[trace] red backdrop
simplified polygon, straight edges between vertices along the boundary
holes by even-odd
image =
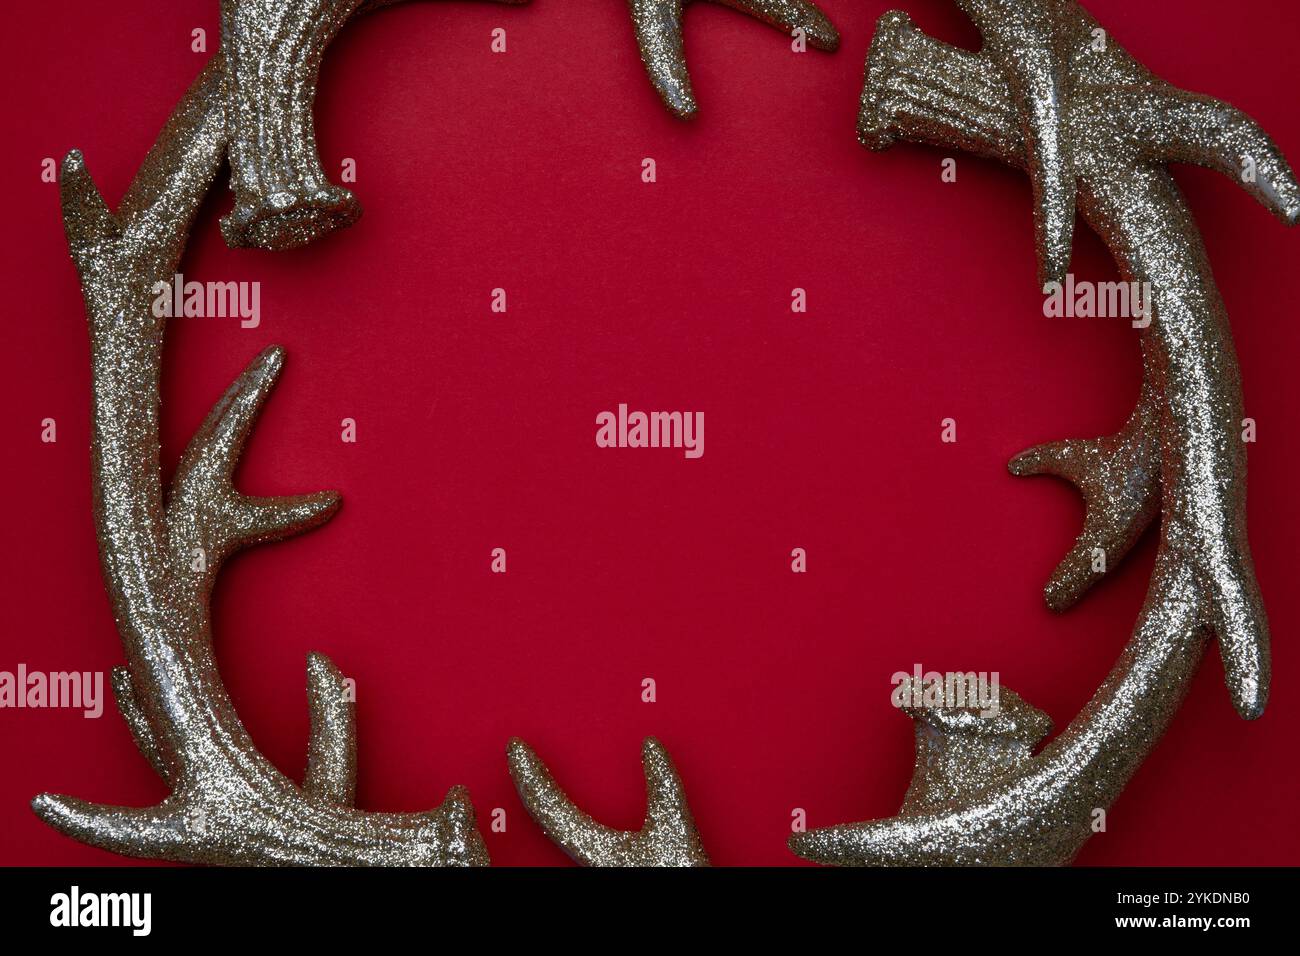
[[[871,155],[853,137],[863,64],[874,20],[895,3],[824,0],[844,39],[839,53],[793,55],[783,36],[719,6],[696,5],[686,15],[687,51],[702,112],[692,125],[670,118],[646,81],[622,0],[539,0],[525,9],[461,2],[399,6],[350,25],[328,52],[316,110],[323,163],[332,176],[353,156],[365,215],[356,226],[298,252],[228,251],[216,228],[230,195],[215,188],[182,265],[188,278],[262,282],[261,327],[214,318],[172,321],[164,363],[164,452],[168,467],[226,383],[267,343],[287,346],[287,369],[250,446],[239,482],[251,494],[340,488],[345,507],[323,531],[239,556],[221,577],[214,608],[222,674],[253,739],[282,770],[300,775],[307,741],[304,654],[324,650],[358,683],[360,805],[376,809],[427,809],[454,783],[468,784],[484,830],[493,807],[506,809],[507,832],[484,834],[498,864],[553,864],[565,859],[526,816],[505,770],[506,739],[527,738],[583,807],[611,826],[637,827],[644,807],[638,740],[657,734],[677,759],[707,849],[719,864],[785,864],[792,809],[821,826],[895,812],[912,770],[911,723],[889,705],[890,674],[913,667],[990,670],[1064,726],[1094,691],[1129,637],[1155,552],[1151,536],[1113,579],[1064,617],[1045,610],[1040,585],[1078,532],[1082,504],[1064,483],[1010,478],[1006,459],[1036,441],[1116,430],[1134,403],[1140,378],[1136,335],[1123,321],[1042,318],[1025,177],[995,164],[959,156],[957,183],[940,182],[940,152],[909,146]],[[116,203],[172,106],[207,57],[189,50],[192,27],[217,35],[216,1],[84,3],[14,6],[4,32],[6,360],[2,389],[5,614],[0,670],[110,669],[122,656],[98,570],[89,488],[89,370],[83,305],[42,161],[78,146],[109,200]],[[1079,857],[1087,864],[1295,864],[1300,768],[1288,755],[1300,730],[1300,597],[1292,587],[1299,520],[1287,475],[1300,461],[1293,431],[1300,239],[1214,173],[1179,169],[1231,314],[1257,444],[1250,448],[1250,538],[1275,637],[1273,694],[1266,716],[1250,725],[1233,715],[1213,647],[1175,723]],[[1300,11],[1290,0],[1260,0],[1249,17],[1225,16],[1220,2],[1087,2],[1116,39],[1165,78],[1243,107],[1300,159],[1293,57]],[[69,710],[0,710],[0,863],[120,863],[47,829],[27,808],[39,790],[142,806],[166,795],[110,703],[99,721]],[[706,412],[706,454],[597,449],[594,415],[618,405]],[[978,39],[950,2],[901,3],[926,32],[969,47]],[[1073,271],[1098,280],[1114,273],[1100,241],[1080,232]],[[941,418],[958,419],[958,444],[939,443]],[[488,573],[493,547],[508,549],[508,574]],[[508,54],[489,52],[490,30],[508,29]],[[790,573],[791,548],[807,548],[808,574]],[[792,288],[807,289],[808,314],[791,314]],[[358,443],[340,442],[341,418],[357,419]],[[508,313],[488,310],[494,287],[508,290]],[[657,160],[658,183],[640,182],[642,158]],[[657,703],[640,702],[642,678],[657,680]],[[58,443],[39,441],[45,417],[57,419]]]

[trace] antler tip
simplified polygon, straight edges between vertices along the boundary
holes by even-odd
[[[1229,676],[1228,683],[1229,692],[1234,709],[1243,720],[1253,721],[1262,717],[1267,705],[1269,690],[1267,677],[1235,677]]]
[[[1035,468],[1039,459],[1032,448],[1015,456],[1009,460],[1007,465],[1009,473],[1017,477],[1023,477],[1035,474]]]
[[[809,43],[816,49],[826,52],[836,52],[840,46],[841,38],[838,30],[826,15],[814,6],[810,20],[803,26]]]
[[[1038,251],[1038,280],[1041,287],[1051,283],[1064,283],[1066,274],[1068,273],[1071,256],[1072,237],[1068,237],[1063,245],[1043,244]]]
[[[339,668],[335,665],[330,657],[322,652],[311,651],[306,654],[309,676],[320,679],[329,678],[341,678],[342,674]]]
[[[661,98],[673,116],[682,121],[689,122],[695,119],[698,115],[698,105],[688,89],[683,96],[672,97],[664,93]]]
[[[164,856],[183,830],[183,821],[168,803],[146,808],[134,808],[92,803],[81,799],[47,792],[37,795],[31,802],[32,809],[41,820],[67,836],[110,851],[139,856]]]
[[[1065,569],[1058,568],[1043,588],[1043,598],[1048,609],[1055,613],[1062,613],[1074,607],[1080,600],[1093,581],[1086,579],[1081,580],[1067,575]]]
[[[445,822],[455,832],[467,833],[476,829],[476,819],[473,804],[467,787],[458,784],[450,787],[442,803],[438,808],[438,812]]]
[[[47,792],[43,792],[32,798],[30,805],[36,816],[42,821],[65,835],[84,841],[89,841],[93,834],[81,809],[81,801],[74,798]]]
[[[275,382],[283,368],[286,355],[285,349],[281,345],[273,344],[264,349],[246,368],[240,379],[254,386],[256,392],[264,392]]]
[[[812,862],[829,865],[882,865],[888,862],[888,856],[882,852],[875,852],[864,841],[860,843],[855,837],[870,837],[870,825],[822,828],[791,835],[786,844],[795,855]]]
[[[529,804],[539,786],[549,781],[549,772],[536,753],[524,740],[518,737],[510,737],[507,747],[507,758],[508,770],[524,803]]]
[[[118,220],[111,211],[88,170],[81,150],[71,149],[64,158],[61,167],[59,181],[60,202],[69,244],[80,269],[89,264],[81,259],[86,249],[100,240],[116,236],[120,228]]]
[[[1241,718],[1250,721],[1256,720],[1263,716],[1266,707],[1267,699],[1267,694],[1264,697],[1247,705],[1239,705],[1236,710]]]
[[[259,354],[258,359],[259,362],[273,363],[277,369],[283,362],[286,353],[284,347],[277,344],[272,344],[267,347]]]

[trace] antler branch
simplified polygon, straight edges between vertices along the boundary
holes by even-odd
[[[1054,472],[1076,480],[1089,502],[1089,520],[1081,538],[1127,547],[1148,518],[1155,451],[1159,448],[1162,538],[1148,597],[1132,638],[1103,686],[1063,733],[1036,757],[1021,749],[1013,760],[964,765],[958,786],[940,802],[909,806],[893,819],[816,830],[791,838],[796,854],[833,863],[1065,863],[1089,836],[1093,811],[1109,805],[1161,735],[1185,694],[1209,631],[1217,635],[1232,703],[1245,718],[1259,717],[1266,703],[1269,673],[1267,624],[1249,556],[1245,522],[1245,453],[1237,434],[1242,414],[1240,385],[1227,318],[1190,212],[1162,163],[1188,160],[1233,173],[1248,153],[1259,176],[1249,189],[1287,223],[1294,222],[1300,189],[1277,147],[1242,114],[1212,99],[1174,90],[1110,42],[1101,50],[1091,47],[1095,22],[1073,2],[1032,3],[1051,18],[1054,58],[1050,64],[1012,50],[972,55],[925,37],[898,11],[882,17],[870,52],[858,131],[863,144],[880,150],[899,138],[987,155],[1032,172],[1044,130],[1025,118],[1017,83],[1068,64],[1066,101],[1055,120],[1057,140],[1066,144],[1080,211],[1110,248],[1125,279],[1152,284],[1154,321],[1141,333],[1147,376],[1138,410],[1120,435],[1108,441],[1048,445],[1012,460],[1015,473]],[[1077,547],[1048,584],[1049,602],[1070,604],[1090,581],[1079,569]]]
[[[370,813],[352,809],[356,754],[352,702],[341,673],[321,654],[308,658],[308,691],[312,730],[305,784],[299,789],[256,750],[225,691],[213,657],[208,598],[223,559],[240,547],[301,532],[329,520],[340,502],[335,492],[280,498],[251,498],[236,492],[231,479],[251,426],[281,367],[284,353],[273,347],[257,358],[218,401],[184,453],[164,509],[159,464],[159,367],[165,320],[150,309],[156,285],[170,281],[182,254],[190,223],[231,142],[224,85],[229,74],[248,75],[247,51],[238,47],[214,58],[179,103],[115,214],[109,210],[75,150],[63,162],[61,190],[65,227],[81,280],[91,332],[93,387],[93,484],[102,562],[128,664],[113,674],[114,693],[142,753],[173,788],[171,796],[156,807],[135,809],[92,804],[46,793],[32,800],[36,814],[70,836],[119,853],[191,862],[355,864],[487,864],[487,857],[466,792],[454,787],[440,807],[424,813]],[[317,9],[309,4],[283,9],[285,17]]]
[[[1073,606],[1098,580],[1118,566],[1159,513],[1160,505],[1160,483],[1158,419],[1159,397],[1146,375],[1139,402],[1122,429],[1114,435],[1088,440],[1071,439],[1038,445],[1012,458],[1008,469],[1016,476],[1054,475],[1072,483],[1086,501],[1085,525],[1074,545],[1049,578],[1044,594],[1048,607],[1061,612]]]
[[[678,774],[665,748],[652,736],[643,741],[642,760],[647,792],[646,820],[640,831],[620,831],[599,823],[577,807],[560,788],[544,764],[522,740],[512,738],[507,751],[510,771],[524,805],[550,838],[579,863],[594,866],[705,866],[710,865],[695,827]]]
[[[692,119],[698,111],[685,59],[682,31],[683,0],[628,0],[640,54],[652,84],[669,110],[680,119]],[[801,30],[814,48],[827,51],[837,50],[840,35],[823,12],[809,0],[713,0],[788,33]]]

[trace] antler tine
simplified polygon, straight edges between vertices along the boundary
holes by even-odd
[[[327,656],[317,653],[308,655],[308,694],[311,722],[309,750],[304,789],[307,793],[341,806],[352,806],[354,802],[356,766],[355,705],[343,675]]]
[[[796,30],[803,30],[809,44],[819,50],[833,52],[838,49],[840,41],[839,33],[826,15],[811,0],[713,0],[713,2],[732,8],[783,32],[792,33]]]
[[[1067,440],[1038,445],[1019,454],[1009,462],[1009,469],[1014,476],[1051,475],[1067,480],[1077,488],[1086,503],[1085,523],[1073,547],[1053,572],[1044,590],[1045,601],[1053,611],[1063,611],[1073,606],[1096,583],[1121,562],[1159,513],[1160,504],[1160,452],[1158,431],[1159,395],[1144,375],[1141,398],[1125,425],[1117,434],[1090,440]]]
[[[151,296],[154,282],[170,280],[184,248],[190,223],[221,162],[225,147],[224,111],[221,104],[222,58],[217,54],[186,91],[144,161],[115,214],[110,210],[88,172],[81,151],[73,149],[64,157],[60,175],[60,202],[69,246],[87,295],[101,297],[111,292],[128,293],[130,312],[139,311],[139,303]],[[95,264],[95,255],[107,252],[106,243],[114,243],[120,251],[138,257],[132,264],[141,281],[121,290],[110,276],[91,275],[87,268]]]
[[[111,683],[118,708],[126,722],[138,749],[158,774],[165,782],[173,783],[174,771],[159,746],[149,722],[148,715],[136,694],[129,670],[119,664],[111,670]]]
[[[251,428],[283,365],[284,352],[273,345],[256,358],[218,401],[191,440],[174,476],[167,517],[173,555],[179,560],[190,560],[196,548],[203,551],[205,571],[214,578],[224,557],[239,546],[280,539],[318,527],[335,515],[342,501],[337,492],[327,491],[307,495],[266,498],[244,496],[235,491],[230,481]]]
[[[1105,94],[1098,114],[1113,120],[1117,132],[1143,160],[1153,163],[1183,162],[1216,170],[1244,189],[1286,225],[1295,226],[1300,215],[1300,186],[1287,160],[1268,134],[1250,117],[1221,100],[1182,90],[1160,80],[1144,85],[1118,88]]]
[[[620,831],[599,823],[577,807],[555,781],[547,768],[528,745],[516,737],[510,741],[507,752],[510,772],[525,807],[552,840],[579,863],[594,866],[708,866],[708,858],[700,842],[678,774],[666,750],[654,737],[643,740],[642,760],[647,792],[647,808],[644,826],[638,831]]]
[[[1005,76],[1026,144],[1027,169],[1034,195],[1034,220],[1040,284],[1061,280],[1069,267],[1075,212],[1075,173],[1070,155],[1064,148],[1066,63],[1056,44],[1054,25],[1047,8],[1038,3],[1008,3],[1003,0],[958,0],[958,6],[974,21],[984,40],[984,51]]]
[[[692,119],[698,110],[685,61],[682,28],[683,0],[628,0],[640,55],[650,80],[666,107],[681,119]]]
[[[186,813],[181,804],[172,798],[152,808],[128,808],[93,803],[67,796],[44,793],[32,799],[32,808],[39,818],[56,829],[74,838],[110,851],[128,855],[173,859],[192,839],[186,828]]]
[[[684,0],[627,0],[641,57],[652,84],[669,110],[680,119],[692,119],[698,111],[684,55],[682,24]],[[840,40],[838,32],[820,9],[809,0],[713,0],[788,33],[801,29],[814,49],[836,51]]]
[[[1125,280],[1151,283],[1154,320],[1141,332],[1147,379],[1138,409],[1120,436],[1091,443],[1060,443],[1035,449],[1013,461],[1013,471],[1058,473],[1080,485],[1091,507],[1081,543],[1093,537],[1123,545],[1136,536],[1149,509],[1155,448],[1159,449],[1162,539],[1146,604],[1129,644],[1103,685],[1061,735],[1036,756],[1024,749],[1012,763],[990,759],[963,767],[955,791],[938,806],[909,806],[896,818],[811,831],[790,841],[799,855],[829,863],[1066,863],[1088,837],[1094,812],[1109,805],[1161,735],[1188,689],[1209,630],[1217,636],[1231,699],[1243,718],[1258,717],[1266,701],[1269,675],[1267,623],[1249,556],[1245,530],[1245,455],[1236,433],[1242,414],[1240,386],[1226,314],[1188,208],[1162,162],[1181,158],[1227,169],[1249,148],[1266,184],[1258,192],[1287,223],[1293,219],[1290,169],[1251,123],[1207,99],[1185,94],[1166,98],[1167,122],[1153,108],[1115,115],[1116,104],[1169,89],[1109,39],[1102,49],[1089,46],[1096,23],[1073,2],[1026,0],[1048,14],[1067,69],[1064,121],[1082,214],[1108,244]],[[973,151],[1026,169],[1034,147],[1014,91],[1016,70],[1049,70],[1029,57],[967,53],[919,34],[904,13],[882,16],[869,56],[859,124],[859,137],[869,148],[884,149],[899,139]],[[1087,585],[1072,556],[1055,575],[1048,596],[1066,604]]]

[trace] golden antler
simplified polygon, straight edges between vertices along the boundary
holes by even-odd
[[[679,118],[690,119],[697,113],[697,109],[683,50],[682,17],[685,0],[628,0],[641,57],[651,81],[666,106]],[[714,0],[788,33],[801,30],[810,45],[820,50],[833,51],[839,47],[839,34],[826,16],[809,0]]]
[[[274,346],[257,358],[220,398],[185,450],[164,505],[159,456],[159,367],[165,320],[150,308],[158,285],[172,282],[194,214],[229,150],[237,196],[235,213],[222,225],[229,242],[281,248],[310,240],[356,217],[355,202],[321,177],[309,110],[321,53],[356,2],[228,0],[223,6],[223,51],[210,62],[176,107],[115,214],[110,211],[75,150],[64,159],[60,195],[69,245],[80,277],[91,331],[93,390],[93,483],[101,560],[128,663],[112,674],[116,698],[141,751],[173,790],[156,808],[121,808],[47,794],[36,796],[32,807],[41,818],[75,838],[123,854],[208,863],[484,865],[489,861],[465,790],[453,787],[440,808],[422,813],[370,813],[354,809],[355,749],[353,708],[343,677],[325,656],[308,656],[311,738],[305,784],[298,788],[256,750],[225,691],[213,655],[208,603],[222,561],[239,548],[300,533],[328,521],[340,504],[336,493],[255,499],[238,493],[230,482],[246,438],[281,368],[284,353]]]
[[[638,831],[619,831],[596,822],[567,797],[539,758],[522,740],[512,738],[508,750],[509,768],[520,796],[531,815],[551,838],[579,863],[595,866],[709,866],[709,861],[698,836],[680,778],[666,750],[653,736],[642,741],[642,761],[648,797],[644,826]]]
[[[1161,543],[1146,604],[1127,648],[1091,701],[1058,738],[1036,756],[1019,737],[1000,759],[967,760],[948,776],[942,799],[910,800],[897,818],[798,833],[789,842],[796,853],[821,862],[857,864],[1066,863],[1090,835],[1094,811],[1109,806],[1163,732],[1186,692],[1210,631],[1217,635],[1232,703],[1247,720],[1263,713],[1269,682],[1268,629],[1245,538],[1245,451],[1238,434],[1242,418],[1240,385],[1227,318],[1190,212],[1163,163],[1196,162],[1230,174],[1288,225],[1300,214],[1300,188],[1276,146],[1249,118],[1223,103],[1176,89],[1151,74],[1105,36],[1080,6],[1064,0],[1007,0],[965,5],[988,28],[986,53],[970,54],[923,36],[900,11],[881,17],[870,54],[858,130],[864,146],[882,150],[899,138],[992,156],[1032,172],[1040,222],[1052,223],[1077,182],[1079,210],[1108,244],[1125,279],[1152,284],[1155,318],[1142,334],[1147,379],[1139,407],[1120,436],[1091,443],[1060,443],[1033,450],[1012,460],[1013,473],[1059,473],[1078,483],[1089,502],[1089,519],[1079,544],[1128,548],[1148,517],[1157,447],[1161,494]],[[1049,604],[1069,605],[1090,581],[1077,565],[1078,544],[1048,587]],[[1028,99],[1064,89],[1064,100],[1027,115]],[[933,732],[947,738],[979,731],[941,723]],[[1040,245],[1049,274],[1058,264],[1050,242]],[[982,17],[995,9],[1006,16],[996,29]],[[990,36],[1003,28],[1016,36]],[[918,745],[918,768],[927,751]]]

